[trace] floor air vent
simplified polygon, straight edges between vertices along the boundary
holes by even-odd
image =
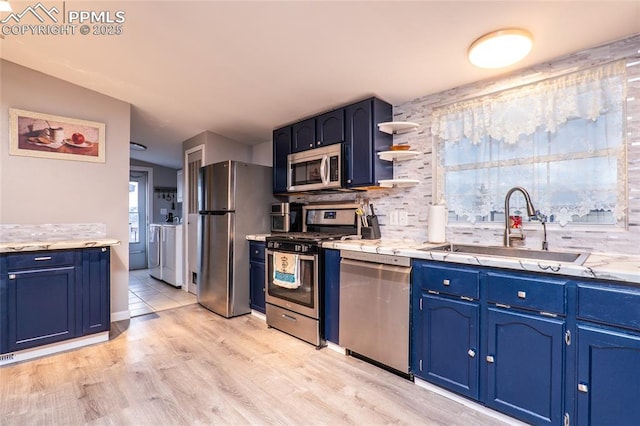
[[[8,354],[0,355],[0,362],[12,361],[14,358],[14,354],[12,353],[10,354]]]

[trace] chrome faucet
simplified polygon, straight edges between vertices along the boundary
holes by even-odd
[[[511,247],[511,240],[514,239],[524,240],[525,236],[523,232],[517,233],[512,233],[510,223],[510,199],[513,193],[517,191],[523,194],[526,204],[527,214],[529,218],[539,220],[543,226],[544,234],[542,245],[542,250],[548,250],[548,245],[546,231],[546,225],[547,217],[534,208],[529,193],[523,187],[514,187],[508,191],[505,197],[505,226],[503,242],[505,247]]]

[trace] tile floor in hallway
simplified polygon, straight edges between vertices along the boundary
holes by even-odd
[[[197,303],[196,296],[193,294],[177,288],[151,277],[148,269],[129,271],[129,308],[131,317],[138,316],[191,304]]]

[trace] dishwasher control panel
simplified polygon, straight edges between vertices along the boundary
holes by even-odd
[[[411,259],[408,257],[375,253],[360,252],[347,250],[341,250],[340,252],[341,258],[356,260],[367,262],[400,266],[409,267],[411,266]]]

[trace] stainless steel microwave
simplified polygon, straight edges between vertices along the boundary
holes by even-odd
[[[288,170],[287,179],[287,191],[293,192],[330,189],[338,189],[343,187],[343,171],[342,144],[334,144],[320,148],[289,154],[287,158],[287,166]]]

